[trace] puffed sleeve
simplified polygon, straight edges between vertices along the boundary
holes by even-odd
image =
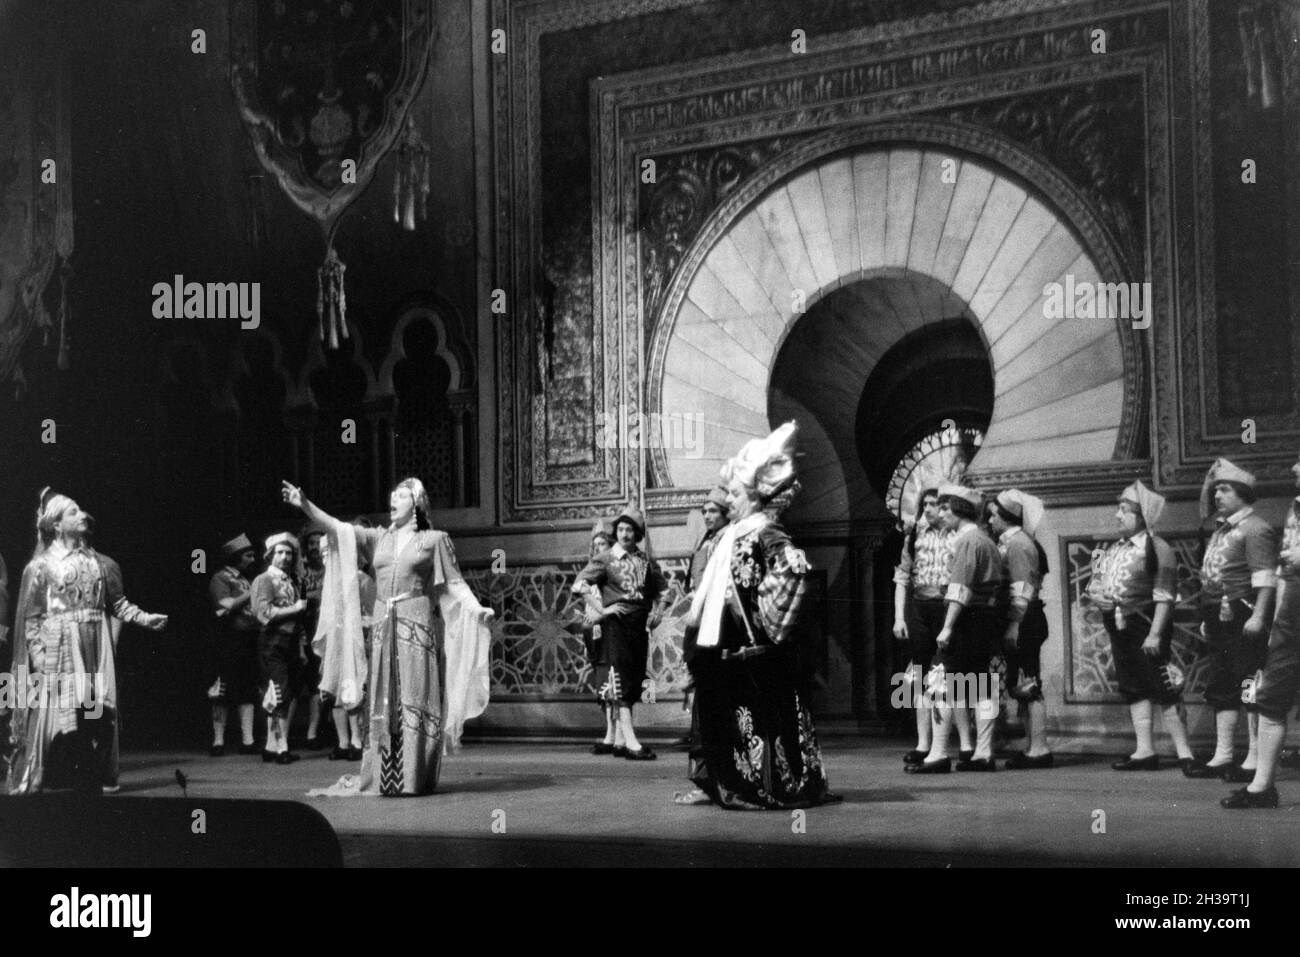
[[[895,584],[907,586],[911,586],[914,563],[913,553],[917,535],[917,527],[914,523],[906,532],[905,539],[899,562],[895,569],[893,580]]]
[[[978,547],[973,534],[963,534],[954,544],[949,583],[945,598],[964,607],[969,604],[974,595],[973,588],[978,567]]]
[[[250,601],[254,616],[264,625],[269,624],[275,607],[275,599],[274,584],[269,574],[264,573],[256,578],[252,584]]]
[[[1175,551],[1163,538],[1152,536],[1157,565],[1152,587],[1152,600],[1157,603],[1176,601],[1177,587],[1177,563]]]
[[[597,588],[603,588],[607,580],[609,555],[609,551],[602,551],[588,561],[586,566],[578,572],[571,590],[574,594],[583,594],[586,590],[585,586],[593,586]]]
[[[1036,589],[1034,582],[1037,577],[1039,559],[1036,547],[1026,534],[1017,534],[1010,541],[1007,552],[1007,571],[1012,601],[1018,605],[1026,605],[1036,597]]]
[[[1251,572],[1251,588],[1266,588],[1276,586],[1275,571],[1278,560],[1278,542],[1276,532],[1266,521],[1252,522],[1252,527],[1245,533],[1245,560]]]
[[[803,550],[796,548],[785,531],[769,527],[761,537],[765,555],[766,572],[757,589],[758,612],[767,635],[773,643],[781,643],[787,638],[796,620],[805,592],[805,579],[810,568]]]

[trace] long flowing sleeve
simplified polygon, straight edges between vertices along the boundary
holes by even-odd
[[[320,611],[311,647],[321,660],[320,692],[331,697],[348,710],[356,708],[361,702],[365,690],[368,669],[363,630],[363,609],[357,570],[357,539],[354,525],[342,524],[330,532],[331,547],[325,557],[325,573],[322,587]]]
[[[489,655],[493,612],[481,605],[460,574],[449,536],[438,531],[433,543],[434,555],[433,584],[443,586],[436,589],[439,608],[445,623],[446,686],[444,690],[446,713],[444,728],[444,752],[451,752],[459,748],[465,722],[483,713],[489,703],[490,693]]]
[[[41,626],[46,614],[46,585],[44,572],[37,562],[31,562],[25,569],[20,590],[20,598],[16,625],[25,642],[29,667],[34,674],[42,671],[44,664],[44,645],[41,635]]]

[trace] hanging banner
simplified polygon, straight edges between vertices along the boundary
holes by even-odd
[[[426,73],[433,41],[433,0],[233,0],[231,7],[232,83],[240,114],[259,159],[294,204],[319,223],[326,245],[318,305],[323,337],[333,349],[346,334],[341,262],[331,248],[339,217],[369,183],[381,159],[394,146]]]

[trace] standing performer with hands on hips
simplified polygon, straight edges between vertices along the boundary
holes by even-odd
[[[283,482],[282,499],[328,530],[331,538],[325,587],[322,593],[322,609],[350,608],[352,603],[339,601],[335,589],[356,590],[357,551],[370,558],[376,575],[375,629],[366,682],[368,737],[359,775],[346,775],[324,794],[345,796],[368,794],[391,796],[431,793],[437,786],[443,752],[458,748],[465,721],[482,713],[488,703],[490,627],[493,612],[481,606],[461,575],[448,534],[430,527],[428,497],[420,480],[407,477],[390,494],[390,525],[382,530],[343,523],[311,503],[297,486]],[[365,660],[356,647],[362,642],[360,622],[344,628],[322,622],[322,627],[335,628],[331,639],[345,643],[344,651],[326,649],[321,658],[344,669],[342,676],[324,673],[321,687],[347,687]]]

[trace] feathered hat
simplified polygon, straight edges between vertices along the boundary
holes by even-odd
[[[738,453],[721,468],[723,481],[738,481],[763,501],[769,500],[792,484],[795,478],[794,451],[796,442],[797,424],[794,420],[785,423],[765,438],[749,440]]]

